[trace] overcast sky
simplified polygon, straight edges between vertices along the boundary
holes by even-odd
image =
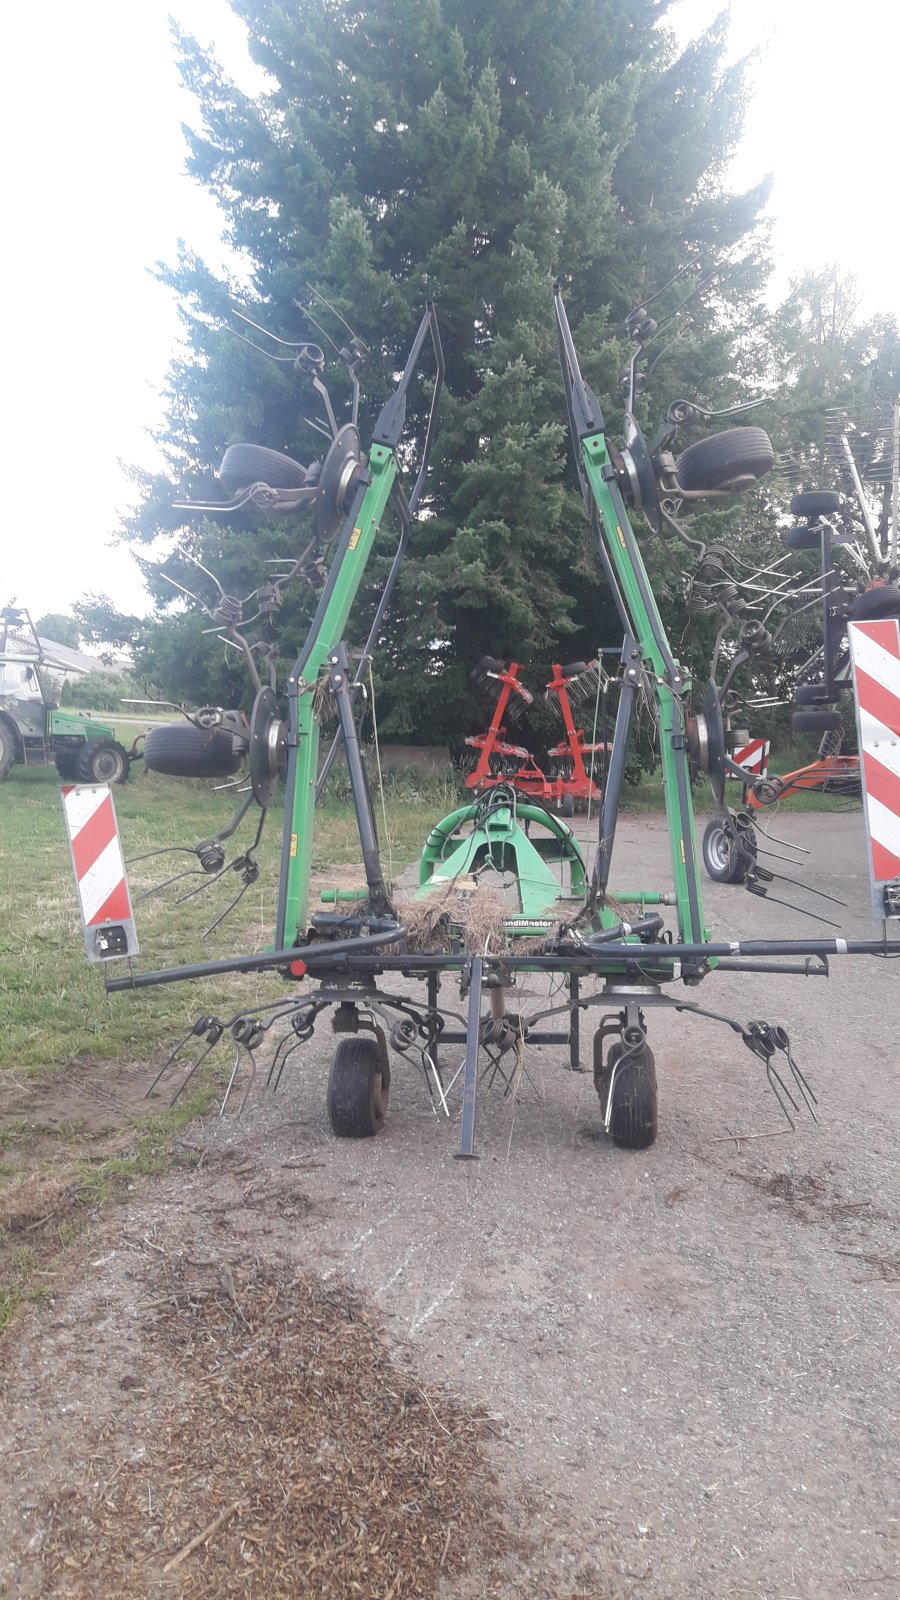
[[[155,260],[172,258],[180,236],[214,262],[221,260],[216,207],[183,176],[184,148],[179,126],[191,109],[178,84],[167,23],[169,11],[204,42],[213,42],[231,73],[242,71],[241,28],[222,0],[82,0],[78,6],[16,9],[6,23],[7,79],[3,101],[7,251],[3,266],[8,408],[5,535],[0,568],[0,604],[15,596],[35,613],[65,609],[86,590],[105,590],[125,609],[146,609],[146,598],[130,554],[108,544],[130,491],[118,461],[154,461],[146,431],[161,416],[159,390],[177,331],[171,298],[149,275]],[[770,171],[776,180],[771,206],[778,269],[774,291],[784,293],[792,274],[836,260],[857,276],[865,310],[899,311],[896,73],[900,54],[900,7],[895,0],[858,0],[850,7],[827,0],[732,0],[731,55],[758,50],[745,141],[733,167],[734,184],[748,186]],[[715,0],[679,0],[668,18],[685,39],[703,30],[722,8]]]

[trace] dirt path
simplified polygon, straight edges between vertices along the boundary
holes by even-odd
[[[433,1117],[418,1078],[398,1066],[387,1128],[374,1142],[334,1142],[323,1109],[330,1039],[323,1029],[271,1098],[258,1083],[243,1118],[209,1119],[187,1133],[203,1159],[143,1187],[133,1206],[101,1223],[82,1271],[24,1317],[7,1352],[1,1445],[6,1485],[0,1527],[8,1594],[106,1594],[106,1589],[40,1587],[41,1552],[59,1497],[94,1481],[158,1424],[167,1371],[141,1307],[162,1293],[153,1276],[204,1261],[221,1300],[226,1266],[239,1287],[261,1272],[315,1276],[362,1291],[385,1318],[392,1359],[429,1392],[441,1382],[488,1413],[488,1451],[510,1519],[518,1517],[530,1540],[499,1568],[477,1546],[456,1590],[442,1577],[432,1592],[629,1595],[645,1600],[838,1600],[893,1600],[900,1589],[896,1368],[900,1282],[897,1085],[900,1038],[897,967],[845,960],[829,981],[725,975],[702,987],[703,1004],[734,1015],[784,1021],[820,1100],[821,1124],[785,1137],[761,1067],[727,1029],[682,1018],[652,1019],[661,1097],[661,1138],[647,1154],[618,1152],[600,1138],[593,1082],[560,1071],[558,1052],[528,1052],[534,1086],[517,1103],[482,1097],[477,1164],[454,1162],[455,1128]],[[859,818],[841,815],[780,819],[777,830],[813,844],[810,880],[849,901],[842,928],[871,938]],[[718,932],[780,936],[802,928],[801,919],[733,889],[707,888],[710,919]],[[665,867],[665,836],[658,817],[623,828],[617,878]],[[201,1594],[186,1584],[147,1592]]]

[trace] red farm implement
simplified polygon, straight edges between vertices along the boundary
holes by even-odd
[[[576,800],[599,801],[601,792],[594,778],[606,759],[607,743],[586,742],[584,729],[577,726],[573,710],[594,701],[596,718],[607,680],[599,662],[553,663],[544,694],[545,701],[560,715],[565,737],[547,751],[547,771],[539,767],[528,747],[508,741],[509,726],[535,699],[520,680],[521,664],[512,661],[508,666],[492,657],[483,657],[472,674],[480,683],[493,679],[501,688],[487,732],[467,737],[466,743],[476,764],[466,777],[467,787],[480,792],[501,785],[511,786],[519,793],[571,816]]]

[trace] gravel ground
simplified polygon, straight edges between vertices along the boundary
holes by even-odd
[[[642,1600],[829,1600],[847,1596],[894,1600],[900,1591],[897,1378],[900,1248],[898,1244],[898,969],[874,959],[835,960],[831,980],[733,975],[710,978],[696,997],[714,1010],[784,1023],[819,1099],[820,1122],[786,1133],[761,1065],[725,1027],[680,1016],[650,1018],[660,1086],[660,1138],[650,1152],[621,1152],[602,1138],[592,1078],[560,1071],[562,1051],[527,1051],[530,1078],[515,1104],[493,1093],[480,1099],[477,1163],[454,1162],[457,1127],[433,1116],[419,1077],[398,1064],[386,1129],[375,1141],[333,1141],[324,1109],[330,1035],[322,1027],[273,1099],[257,1082],[244,1115],[211,1120],[189,1132],[207,1153],[198,1169],[175,1173],[144,1190],[126,1227],[166,1251],[186,1236],[242,1259],[274,1258],[345,1281],[373,1296],[400,1353],[496,1418],[493,1469],[529,1521],[540,1579],[587,1592],[591,1577]],[[56,1299],[50,1336],[46,1309],[30,1312],[7,1382],[8,1442],[30,1438],[35,1458],[11,1490],[7,1527],[16,1525],[47,1456],[65,1362],[91,1320],[108,1351],[91,1362],[92,1408],[113,1406],[116,1343],[134,1264],[117,1221],[89,1279]],[[857,813],[779,818],[772,830],[811,846],[808,881],[847,900],[841,931],[871,938],[861,817]],[[784,936],[817,929],[792,911],[706,883],[707,916],[717,935]],[[668,882],[665,823],[644,816],[622,824],[615,882]],[[37,1381],[54,1403],[36,1415]],[[63,1451],[55,1471],[74,1471]],[[536,999],[542,979],[524,982]]]

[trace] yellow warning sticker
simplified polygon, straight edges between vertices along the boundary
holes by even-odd
[[[292,859],[297,857],[298,851],[298,835],[292,832],[290,844],[290,856]]]
[[[625,542],[621,527],[617,523],[616,528],[616,533],[618,537],[620,544],[624,550],[625,546]]]
[[[353,529],[350,539],[348,548],[351,551],[355,550],[361,537],[361,528],[358,526]]]

